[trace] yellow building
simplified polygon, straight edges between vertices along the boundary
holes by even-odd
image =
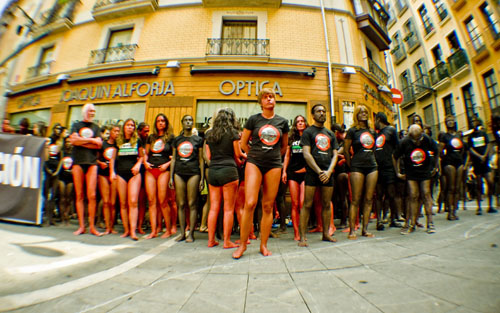
[[[422,116],[424,123],[431,126],[435,135],[440,130],[445,130],[444,120],[446,115],[452,115],[456,116],[459,131],[472,128],[472,121],[475,116],[485,119],[488,115],[481,99],[481,85],[476,76],[474,65],[474,55],[468,50],[469,44],[468,39],[460,30],[460,20],[454,16],[454,12],[448,3],[443,0],[391,0],[388,4],[391,19],[389,23],[389,32],[393,41],[391,55],[393,62],[396,85],[403,91],[404,101],[400,106],[401,116],[404,127],[408,126],[413,115],[417,114]]]
[[[0,49],[2,93],[7,95],[5,110],[14,125],[23,117],[29,117],[32,123],[41,120],[51,125],[57,122],[70,126],[73,121],[80,119],[80,107],[89,101],[96,104],[97,120],[100,124],[115,123],[130,117],[151,123],[158,112],[164,112],[173,124],[176,133],[180,132],[180,119],[185,114],[194,115],[197,127],[203,128],[217,107],[232,107],[243,123],[251,114],[261,111],[255,100],[260,88],[271,87],[277,92],[277,113],[292,121],[299,113],[311,119],[310,108],[317,103],[323,103],[336,121],[350,126],[354,104],[366,104],[372,113],[384,111],[392,121],[393,113],[384,54],[391,44],[386,29],[387,14],[377,0],[335,1],[322,9],[319,1],[243,0],[214,0],[192,1],[168,0],[128,0],[120,1],[102,0],[60,1],[20,0],[17,4],[26,14],[13,5],[3,15],[9,19],[8,27],[0,32]]]

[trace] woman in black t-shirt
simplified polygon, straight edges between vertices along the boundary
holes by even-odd
[[[377,165],[374,153],[375,145],[375,133],[369,124],[369,113],[367,108],[363,105],[355,106],[353,117],[354,121],[353,125],[348,131],[344,143],[344,152],[347,164],[351,171],[350,179],[352,191],[352,200],[349,213],[349,232],[348,239],[357,239],[355,232],[355,224],[358,213],[362,195],[364,191],[363,208],[363,217],[362,236],[369,237],[375,236],[367,231],[373,199],[378,177]],[[351,157],[351,146],[354,152]]]
[[[202,149],[202,138],[193,133],[193,126],[194,122],[193,117],[189,115],[185,115],[181,120],[183,128],[182,135],[177,136],[174,140],[172,145],[173,155],[170,171],[169,187],[174,189],[174,181],[175,185],[176,199],[178,211],[178,216],[181,229],[181,234],[175,241],[187,240],[185,242],[194,242],[194,233],[197,215],[197,198],[204,186],[204,163]],[[190,229],[189,234],[186,239],[186,217],[184,208],[186,203],[186,198],[190,210],[189,219]]]
[[[439,147],[441,162],[441,166],[443,173],[446,177],[446,189],[444,194],[447,196],[446,202],[448,209],[447,220],[458,220],[456,213],[459,196],[463,180],[464,170],[464,164],[465,148],[462,140],[462,136],[456,131],[456,121],[454,116],[448,115],[445,119],[445,124],[447,129],[447,133],[441,133],[439,137]]]
[[[288,136],[289,128],[287,120],[275,114],[276,95],[273,89],[265,88],[259,92],[258,101],[262,109],[262,113],[252,115],[246,122],[241,140],[241,148],[249,155],[245,170],[245,203],[240,232],[240,247],[232,254],[233,258],[238,259],[242,256],[246,249],[247,241],[253,222],[253,215],[259,196],[260,186],[263,185],[262,200],[261,238],[260,251],[263,256],[270,256],[271,252],[266,248],[273,221],[273,207],[279,186],[282,166],[281,156],[285,154],[288,142]],[[248,145],[251,140],[251,147]]]
[[[63,139],[61,136],[61,131],[62,127],[59,123],[55,123],[52,134],[48,139],[48,158],[45,164],[44,171],[45,169],[45,185],[44,191],[45,203],[44,208],[47,219],[45,222],[51,225],[55,225],[53,218],[53,214],[55,207],[56,190],[59,186],[59,180],[58,178],[62,163],[61,164],[62,157]]]
[[[79,221],[79,229],[72,234],[79,235],[86,232],[84,217],[84,187],[86,184],[86,193],[88,201],[88,208],[89,230],[91,234],[98,236],[102,235],[95,227],[96,199],[97,175],[98,166],[97,165],[97,153],[102,145],[102,140],[100,136],[100,128],[92,121],[95,115],[95,106],[91,103],[86,103],[82,109],[83,121],[77,122],[73,124],[71,134],[68,138],[73,146],[72,154],[73,166],[72,172],[75,192],[75,204]]]
[[[124,233],[120,237],[125,237],[129,236],[134,240],[138,240],[136,233],[138,218],[138,201],[141,184],[141,178],[140,171],[143,158],[140,140],[137,135],[136,130],[136,124],[134,120],[130,118],[124,122],[120,135],[117,140],[117,146],[118,150],[114,153],[112,161],[110,163],[110,171],[112,179],[117,179],[117,189],[120,201],[120,211],[124,229]]]
[[[106,229],[105,234],[116,233],[113,228],[114,226],[115,214],[116,180],[110,180],[110,162],[116,152],[116,140],[120,133],[120,128],[117,124],[107,129],[109,132],[108,140],[104,142],[100,151],[99,156],[97,161],[99,166],[98,173],[98,184],[103,203],[103,210]]]
[[[237,194],[238,184],[238,173],[236,160],[247,156],[241,152],[238,135],[239,124],[232,109],[228,108],[224,108],[219,110],[216,116],[212,128],[206,134],[206,141],[207,145],[204,146],[204,156],[209,168],[208,180],[209,186],[210,208],[208,216],[208,247],[213,247],[219,244],[215,239],[215,234],[219,210],[222,202],[224,215],[223,222],[223,229],[224,249],[239,247],[230,240],[233,225],[235,202]]]
[[[300,144],[301,137],[305,129],[309,126],[305,117],[301,115],[295,117],[289,137],[287,149],[284,160],[282,175],[282,180],[284,184],[288,183],[291,201],[291,215],[294,232],[294,240],[299,242],[300,238],[299,229],[300,210],[303,206],[304,202],[305,188],[305,184],[304,180],[306,169],[305,170],[306,163],[303,154],[303,150]]]
[[[61,169],[59,172],[59,199],[60,197],[59,205],[61,213],[61,220],[65,225],[69,225],[69,218],[72,205],[72,201],[74,201],[73,192],[74,186],[73,182],[72,171],[73,162],[72,155],[72,146],[68,136],[63,139],[63,148],[61,158]]]
[[[157,202],[159,205],[165,221],[166,231],[161,238],[167,238],[171,236],[171,229],[170,208],[167,201],[167,194],[168,184],[170,177],[170,171],[168,170],[170,165],[172,152],[171,144],[173,139],[172,127],[168,119],[165,114],[160,113],[156,116],[153,129],[153,133],[148,138],[145,148],[144,165],[146,170],[145,177],[145,184],[149,202],[149,206],[150,220],[152,232],[146,239],[154,238],[158,235],[157,230],[157,222]]]

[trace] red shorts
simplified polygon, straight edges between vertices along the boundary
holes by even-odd
[[[149,170],[148,170],[155,178],[157,180],[159,176],[163,173],[159,168],[153,168]]]

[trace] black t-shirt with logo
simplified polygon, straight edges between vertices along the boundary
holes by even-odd
[[[395,153],[395,157],[398,158],[402,157],[404,162],[407,179],[412,180],[425,180],[430,178],[431,172],[435,165],[431,154],[432,153],[436,154],[438,149],[436,144],[437,143],[424,133],[419,146],[408,136],[401,140],[399,147]]]
[[[139,148],[142,144],[139,138],[135,144],[130,144],[130,139],[125,139],[123,144],[119,145],[118,147],[115,164],[115,169],[116,173],[122,172],[126,172],[130,171],[137,162],[139,155]]]
[[[443,162],[446,164],[463,164],[463,154],[465,150],[464,144],[461,138],[458,134],[443,133],[440,135],[439,142],[445,144],[446,155],[443,158]]]
[[[220,167],[236,167],[236,163],[234,157],[234,149],[233,142],[239,140],[239,134],[236,132],[225,132],[222,136],[220,142],[216,143],[207,141],[210,151],[211,156],[210,165],[211,168]]]
[[[353,154],[351,158],[351,167],[376,167],[377,164],[374,153],[375,149],[375,132],[370,129],[359,129],[355,127],[351,127],[348,131],[345,139],[353,140],[351,146],[353,150]]]
[[[489,142],[488,136],[487,135],[484,131],[480,130],[476,130],[470,135],[468,145],[470,149],[474,149],[478,154],[483,155],[484,155],[487,149]],[[471,152],[471,157],[473,162],[476,163],[482,163],[479,158],[478,158],[474,155]]]
[[[99,149],[91,149],[80,146],[74,146],[72,152],[73,161],[75,165],[84,164],[97,164],[97,156]],[[71,131],[71,134],[76,133],[80,136],[86,138],[95,138],[100,137],[100,129],[95,123],[89,122],[80,121],[73,124]]]
[[[319,168],[323,170],[328,170],[332,160],[333,156],[333,150],[338,150],[338,145],[335,134],[331,131],[324,127],[320,128],[313,125],[305,130],[302,136],[301,141],[301,146],[307,146],[311,147],[311,154]],[[314,172],[306,163],[306,169],[309,173],[309,171]]]
[[[270,119],[264,118],[261,113],[259,113],[251,116],[250,117],[245,124],[244,128],[251,131],[250,144],[251,146],[248,155],[248,162],[266,168],[277,168],[282,167],[281,148],[281,142],[283,134],[288,133],[289,129],[288,121],[281,116],[277,115]]]
[[[391,126],[386,126],[377,134],[375,155],[379,170],[382,169],[393,169],[392,156],[397,148],[399,143],[397,132],[395,128]]]
[[[104,141],[101,148],[99,155],[99,161],[106,163],[108,166],[109,168],[109,163],[113,156],[114,151],[118,150],[116,144],[110,144],[106,141]],[[106,167],[105,171],[109,170]]]
[[[148,162],[152,164],[154,167],[158,167],[170,161],[170,157],[172,154],[172,140],[166,140],[166,137],[161,137],[157,138],[153,135],[150,135],[147,140],[147,144],[149,144]]]
[[[194,135],[187,137],[180,135],[174,139],[173,143],[173,147],[175,147],[176,151],[175,173],[185,175],[200,175],[199,158],[199,151],[202,147],[203,141],[201,137]]]
[[[62,156],[62,146],[59,141],[57,143],[57,139],[50,137],[50,142],[48,146],[48,159],[46,163],[47,167],[52,171],[56,171],[59,164],[59,162]]]
[[[286,171],[295,172],[302,169],[306,166],[306,162],[303,155],[303,149],[300,143],[301,142],[301,138],[297,140],[292,141],[289,147],[290,151],[290,156],[289,163]]]
[[[73,162],[72,153],[63,152],[62,155],[62,164],[61,169],[59,173],[59,177],[64,180],[69,181],[73,180],[72,179],[72,170]]]

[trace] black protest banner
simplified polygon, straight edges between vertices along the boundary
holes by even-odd
[[[42,175],[44,146],[46,142],[45,138],[30,136],[12,134],[0,133],[0,220],[37,224],[41,224],[42,220],[41,207]]]

